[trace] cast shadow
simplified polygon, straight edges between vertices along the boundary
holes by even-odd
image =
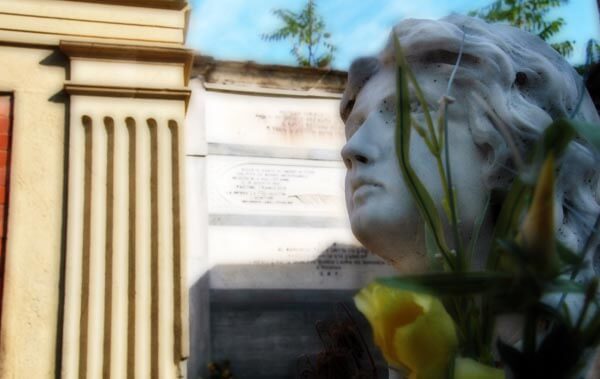
[[[356,310],[352,298],[360,288],[373,279],[376,275],[365,275],[363,271],[370,271],[364,265],[379,266],[378,272],[386,271],[389,267],[364,249],[349,245],[332,244],[311,262],[279,264],[224,265],[216,266],[194,283],[190,290],[190,327],[191,349],[188,365],[188,377],[192,379],[207,378],[207,362],[230,361],[234,377],[246,379],[297,378],[302,366],[302,357],[309,357],[314,362],[318,353],[326,350],[316,330],[317,321],[347,321],[348,317],[341,310],[340,304],[345,305],[356,322],[375,361],[379,378],[387,378],[387,367],[379,351],[374,347],[370,328],[365,318]],[[323,277],[329,288],[337,279],[350,288],[320,289],[313,284],[294,286],[302,282],[299,278],[304,275],[309,282]],[[352,270],[350,266],[361,266],[363,270]],[[231,287],[223,286],[229,280]]]

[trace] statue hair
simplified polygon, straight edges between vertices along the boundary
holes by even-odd
[[[563,57],[537,36],[507,25],[487,23],[475,18],[458,15],[452,15],[437,21],[407,19],[395,27],[386,46],[379,55],[355,59],[349,70],[347,86],[340,105],[341,118],[345,121],[352,109],[356,97],[365,83],[383,67],[396,64],[393,38],[399,38],[405,56],[425,92],[444,94],[448,79],[457,59],[457,53],[462,43],[463,55],[449,95],[456,97],[456,103],[450,107],[466,107],[468,111],[466,123],[485,163],[482,172],[482,183],[488,191],[507,190],[518,169],[520,160],[525,160],[533,144],[553,120],[564,118],[600,125],[600,119],[580,76]],[[575,251],[581,251],[592,233],[596,219],[600,213],[600,155],[582,139],[575,139],[559,162],[555,192],[555,224],[559,240]],[[600,251],[595,245],[594,272],[600,275]]]

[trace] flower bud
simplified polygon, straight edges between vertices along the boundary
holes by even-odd
[[[559,269],[558,260],[555,243],[554,224],[554,189],[555,177],[554,172],[555,168],[554,159],[554,154],[550,153],[543,164],[535,189],[531,205],[517,237],[517,242],[523,249],[526,254],[526,260],[538,273],[545,277],[552,277],[557,274]]]

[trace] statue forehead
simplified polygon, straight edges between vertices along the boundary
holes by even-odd
[[[379,64],[376,70],[368,73],[368,75],[360,76],[360,80],[355,80],[347,85],[340,106],[340,112],[342,119],[346,122],[352,112],[369,110],[381,105],[381,103],[388,100],[394,102],[396,94],[395,71],[395,66],[390,64]]]
[[[396,94],[395,71],[395,67],[389,65],[385,65],[372,75],[369,79],[358,91],[355,101],[355,107],[361,106],[362,103],[366,106],[375,106],[380,103],[385,99],[390,99],[395,98]]]

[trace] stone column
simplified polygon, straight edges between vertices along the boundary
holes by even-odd
[[[63,378],[180,378],[185,376],[184,361],[188,355],[187,316],[188,312],[185,270],[183,168],[182,130],[189,93],[185,74],[191,55],[184,50],[119,46],[63,42],[60,47],[71,58],[71,71],[77,73],[65,86],[70,102],[67,240],[62,373]],[[150,68],[149,64],[180,65],[180,82],[165,81],[162,88],[144,87],[144,77]],[[102,73],[111,67],[105,59],[124,60],[131,65],[126,77]],[[103,76],[102,84],[94,83],[95,78]],[[126,79],[128,86],[118,85]],[[160,66],[153,69],[160,74]]]

